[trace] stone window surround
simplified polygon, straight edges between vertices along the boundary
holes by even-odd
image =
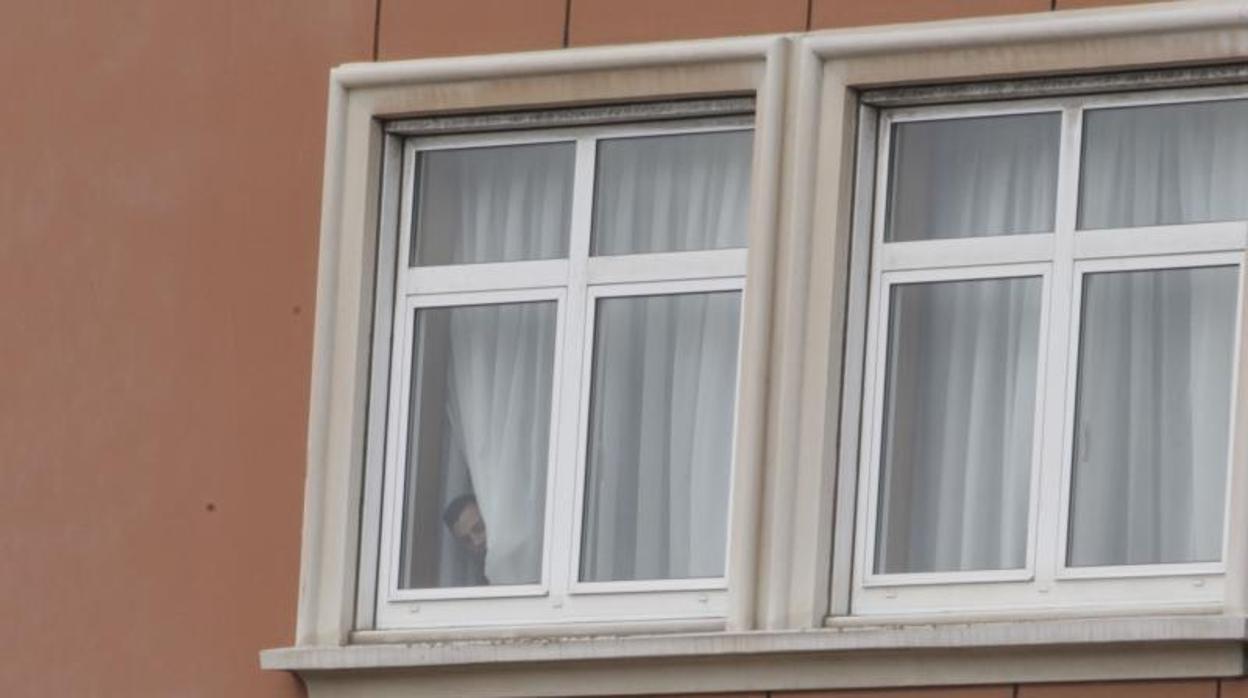
[[[855,459],[838,457],[837,430],[852,208],[858,98],[862,90],[904,84],[934,84],[1242,61],[1248,56],[1248,3],[1194,2],[773,36],[342,66],[331,77],[301,582],[296,646],[262,652],[262,667],[300,672],[314,695],[387,695],[403,686],[455,686],[460,695],[506,695],[522,684],[526,693],[577,694],[592,680],[595,692],[627,694],[689,690],[733,690],[1241,675],[1244,671],[1247,540],[1232,541],[1227,603],[1217,608],[1160,609],[1148,617],[995,619],[855,619],[846,617],[848,594],[841,537],[852,537],[852,509],[834,501],[852,496]],[[757,103],[755,160],[737,464],[734,487],[729,615],[722,627],[582,627],[574,640],[556,628],[503,629],[490,637],[451,643],[443,636],[356,630],[360,492],[363,484],[369,342],[383,131],[379,120],[423,113],[630,101],[754,92]],[[1231,528],[1243,528],[1248,502],[1236,491]],[[1246,432],[1242,417],[1236,431],[1236,470],[1242,470]]]

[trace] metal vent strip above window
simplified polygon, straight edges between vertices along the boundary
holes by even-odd
[[[986,81],[970,83],[885,87],[863,90],[860,94],[861,104],[884,108],[1085,95],[1102,95],[1107,93],[1248,84],[1248,63],[1227,64],[1121,72]]]
[[[385,126],[386,132],[399,135],[422,136],[551,128],[690,119],[707,119],[752,115],[755,110],[755,99],[751,96],[731,96],[702,99],[604,105],[568,108],[487,113],[432,115],[388,122]]]

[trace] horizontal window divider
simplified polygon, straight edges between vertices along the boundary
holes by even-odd
[[[1141,227],[1137,228],[1094,230],[1079,230],[1074,233],[1074,254],[1076,259],[1091,259],[1111,257],[1128,257],[1244,250],[1248,245],[1248,221],[1225,222]]]
[[[408,309],[432,308],[525,303],[560,302],[566,298],[566,291],[560,286],[542,287],[417,294],[408,294],[402,301]]]
[[[1218,575],[1225,574],[1226,568],[1222,562],[1199,562],[1193,563],[1152,564],[1132,565],[1075,567],[1063,566],[1056,571],[1056,580],[1113,579],[1137,577],[1168,577]]]
[[[1009,608],[968,611],[930,611],[915,613],[875,613],[824,617],[823,626],[828,628],[865,629],[885,627],[960,625],[980,626],[998,623],[1022,624],[1085,621],[1089,618],[1097,618],[1107,622],[1141,622],[1154,618],[1192,618],[1195,622],[1226,618],[1224,604],[1201,602],[1180,603],[1152,604],[1145,608],[1138,605],[1116,605],[1096,603],[1035,608]]]
[[[643,593],[623,593],[575,594],[556,590],[545,596],[473,598],[400,602],[392,601],[380,609],[376,625],[371,630],[410,630],[472,628],[497,635],[501,629],[523,625],[573,627],[585,623],[614,623],[626,627],[632,623],[685,619],[724,620],[727,595],[724,590],[653,590]]]
[[[604,284],[733,277],[746,275],[747,249],[717,250],[591,257],[588,261],[587,278],[589,285]]]
[[[503,598],[539,597],[548,595],[550,590],[540,585],[512,585],[415,589],[398,589],[390,594],[390,601],[401,603],[446,600],[461,600]]]
[[[640,594],[658,592],[703,592],[708,593],[723,592],[728,588],[724,578],[691,578],[684,579],[635,580],[606,582],[573,582],[570,590],[573,595],[581,595],[631,593]]]
[[[1238,266],[1243,260],[1243,250],[1238,250],[1201,252],[1188,250],[1184,252],[1130,255],[1110,257],[1075,259],[1073,263],[1075,275],[1083,275],[1104,272],[1182,269],[1217,266]]]
[[[1034,579],[1034,572],[1029,569],[1016,569],[1012,570],[991,570],[890,574],[881,574],[865,575],[862,585],[867,588],[882,588],[906,586],[944,586],[952,584],[964,584],[1006,582],[1024,582]]]
[[[881,246],[880,268],[885,272],[934,268],[1032,263],[1052,261],[1055,248],[1055,237],[1052,233],[886,243]]]
[[[566,259],[419,267],[410,267],[404,270],[403,289],[406,294],[431,294],[567,286],[569,273],[569,263]]]
[[[722,633],[727,625],[722,618],[689,617],[653,620],[617,619],[612,620],[546,619],[537,622],[487,626],[441,626],[386,629],[355,630],[350,634],[351,645],[358,647],[384,645],[408,645],[416,643],[472,643],[487,639],[492,643],[513,641],[532,644],[531,639],[556,635],[563,638],[576,637],[610,637],[647,636],[677,633]]]
[[[949,281],[966,281],[1031,277],[1044,277],[1050,274],[1051,262],[1038,262],[999,264],[990,264],[960,267],[941,267],[888,271],[881,274],[881,282],[887,286],[915,283],[923,283]]]

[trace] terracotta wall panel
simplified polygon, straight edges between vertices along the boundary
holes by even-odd
[[[780,692],[772,693],[772,698],[1013,698],[1014,690],[1013,686],[978,686],[976,687],[959,687],[859,690],[846,690],[815,692]]]
[[[1200,681],[1167,681],[1057,684],[1027,685],[1019,687],[1018,698],[1217,698],[1218,685],[1216,680],[1202,680]]]
[[[807,17],[807,0],[627,0],[570,0],[569,45],[607,44],[794,31],[805,30]]]
[[[143,696],[286,698],[302,693],[295,678],[258,669],[258,649],[292,642],[296,599],[327,74],[333,64],[369,57],[372,39],[374,0],[218,0],[211,2],[45,0],[0,8],[0,65],[9,66],[0,113],[0,504],[0,694],[7,696]]]
[[[1051,0],[891,0],[874,2],[862,0],[812,0],[811,17],[811,28],[816,29],[920,21],[980,16],[1049,11],[1051,7]]]
[[[563,46],[567,0],[380,0],[378,43],[379,59],[387,60],[445,55],[506,52],[558,48]]]
[[[1248,679],[1228,679],[1220,681],[1220,690],[1217,698],[1248,698]]]

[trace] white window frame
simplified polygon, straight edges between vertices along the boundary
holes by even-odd
[[[590,582],[578,580],[595,305],[598,298],[737,290],[744,314],[747,248],[604,256],[590,256],[597,146],[601,140],[679,134],[754,130],[753,116],[720,116],[695,119],[530,130],[408,137],[403,141],[399,183],[384,183],[399,206],[397,242],[382,244],[379,268],[395,268],[393,290],[388,292],[379,276],[378,297],[389,295],[395,300],[387,318],[395,329],[388,374],[374,372],[373,394],[388,394],[382,488],[366,485],[362,550],[377,546],[375,567],[362,557],[360,606],[372,605],[375,629],[452,628],[723,618],[727,612],[727,578]],[[541,580],[538,584],[430,589],[400,589],[398,584],[411,375],[414,311],[423,308],[553,300],[557,304],[556,345]],[[557,142],[575,143],[568,257],[552,260],[434,266],[408,266],[412,236],[417,154],[433,150]],[[738,391],[740,385],[741,327],[738,331]],[[378,533],[368,534],[371,521],[380,521]],[[378,316],[387,312],[379,299]],[[734,403],[734,432],[739,413]]]
[[[850,613],[863,616],[1026,612],[1053,609],[1136,609],[1216,606],[1225,602],[1227,563],[1231,553],[1231,496],[1243,476],[1233,469],[1237,400],[1230,404],[1223,526],[1223,551],[1219,562],[1073,568],[1066,564],[1074,403],[1082,276],[1101,271],[1235,265],[1239,272],[1232,385],[1238,385],[1248,221],[1237,221],[1098,230],[1076,230],[1083,113],[1089,109],[1248,98],[1248,88],[1234,86],[882,109],[879,113],[873,147],[860,152],[872,163],[859,163],[860,182],[872,198],[858,197],[858,205],[871,204],[870,260],[856,254],[854,278],[867,275],[866,333],[860,405],[853,389],[844,391],[842,413],[849,416],[861,409],[852,582]],[[1026,560],[1019,570],[893,574],[874,573],[879,498],[880,452],[888,304],[891,287],[898,283],[1039,275],[1044,281],[1037,363],[1037,392]],[[915,121],[1056,111],[1062,119],[1054,231],[1047,233],[893,243],[883,242],[893,124]]]

